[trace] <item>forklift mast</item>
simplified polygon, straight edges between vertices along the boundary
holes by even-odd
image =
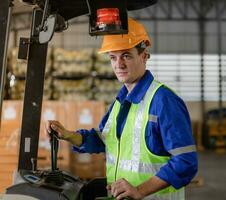
[[[39,31],[37,31],[42,21],[43,11],[39,9],[34,9],[32,19],[32,27],[30,37],[29,39],[25,38],[20,38],[20,44],[19,55],[28,56],[28,60],[26,78],[24,99],[23,108],[22,125],[21,130],[20,145],[18,170],[22,169],[31,170],[31,169],[36,170],[36,166],[38,149],[39,136],[41,113],[44,82],[45,71],[46,59],[47,55],[48,43],[40,44],[38,40],[39,35]]]

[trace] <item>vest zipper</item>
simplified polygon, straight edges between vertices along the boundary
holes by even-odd
[[[117,180],[116,177],[117,179],[117,174],[119,161],[120,149],[120,139],[118,139],[118,146],[117,159],[116,164],[115,177],[115,182]]]

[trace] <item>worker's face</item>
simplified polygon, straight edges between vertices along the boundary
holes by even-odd
[[[146,51],[140,54],[138,54],[138,52],[136,48],[130,48],[132,49],[116,51],[109,52],[109,55],[111,62],[112,67],[117,78],[121,83],[127,84],[131,84],[135,83],[142,77],[145,72],[145,68],[147,57]]]

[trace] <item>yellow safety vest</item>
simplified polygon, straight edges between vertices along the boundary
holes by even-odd
[[[162,84],[154,80],[153,80],[149,88],[144,97],[139,104],[131,104],[131,105],[125,124],[122,134],[119,140],[117,137],[116,129],[117,117],[120,109],[120,103],[116,100],[114,104],[111,112],[103,130],[103,138],[106,145],[106,158],[107,180],[108,184],[112,183],[121,178],[125,178],[128,182],[134,186],[137,186],[149,179],[157,173],[160,169],[163,166],[167,163],[170,157],[166,156],[159,156],[154,154],[150,152],[146,144],[145,139],[145,129],[147,124],[149,120],[149,108],[151,104],[152,99],[155,93]],[[171,186],[170,186],[162,190],[145,198],[145,199],[156,200],[184,200],[184,188],[177,190]]]

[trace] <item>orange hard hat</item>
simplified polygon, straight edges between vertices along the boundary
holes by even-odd
[[[143,41],[145,42],[146,46],[151,46],[151,41],[143,25],[134,20],[130,18],[128,18],[128,34],[118,35],[105,35],[103,39],[102,47],[101,48],[98,52],[100,53],[104,53],[112,51],[124,50],[132,48]]]

